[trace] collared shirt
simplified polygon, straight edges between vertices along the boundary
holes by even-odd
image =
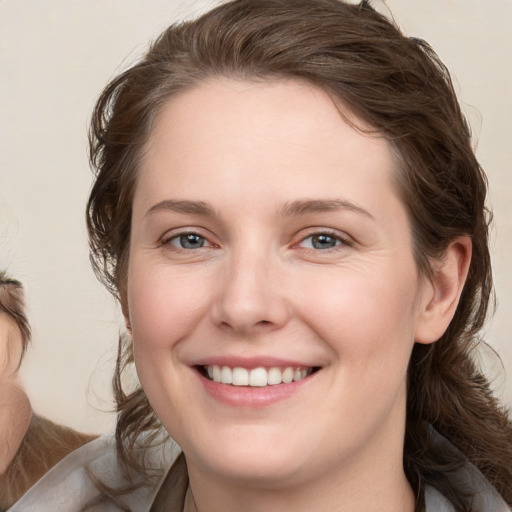
[[[14,505],[10,508],[8,512],[80,512],[83,506],[101,494],[88,475],[93,474],[98,480],[115,489],[126,486],[129,482],[122,477],[118,467],[114,440],[112,436],[103,436],[74,451],[54,467],[40,480]],[[121,501],[127,504],[132,512],[151,512],[159,507],[154,506],[164,493],[158,494],[162,486],[172,486],[174,492],[170,499],[165,499],[165,512],[197,512],[187,478],[176,481],[169,480],[169,470],[181,453],[180,448],[169,438],[157,445],[143,448],[145,465],[155,471],[149,485],[139,487],[120,497]],[[512,511],[476,467],[468,462],[454,477],[457,481],[461,480],[469,484],[474,492],[473,504],[476,512],[508,512]],[[426,512],[453,512],[453,506],[435,489],[428,487],[425,494]],[[112,503],[103,503],[90,510],[98,512],[118,512],[122,509]],[[132,481],[143,481],[134,474]]]

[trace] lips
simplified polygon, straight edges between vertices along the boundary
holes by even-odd
[[[310,375],[315,369],[311,367],[288,366],[282,367],[275,366],[269,367],[260,366],[255,368],[248,368],[240,366],[217,365],[213,364],[202,366],[202,372],[205,377],[214,382],[234,386],[264,387],[290,383],[300,381]]]
[[[314,383],[323,366],[312,363],[312,358],[308,361],[283,358],[266,355],[259,355],[255,357],[247,357],[230,355],[226,356],[211,355],[190,362],[189,365],[194,371],[207,394],[216,400],[231,407],[239,407],[247,411],[251,409],[259,410],[301,394],[303,389],[314,389]]]

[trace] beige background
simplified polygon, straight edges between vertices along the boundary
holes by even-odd
[[[105,431],[113,424],[109,389],[117,333],[122,323],[116,305],[96,281],[89,267],[83,209],[91,182],[86,153],[86,127],[95,98],[110,77],[133,60],[170,20],[196,14],[210,2],[158,0],[0,0],[0,265],[25,283],[34,339],[22,372],[35,409],[51,418],[83,430]],[[495,379],[496,390],[512,406],[512,264],[512,142],[512,0],[389,0],[386,4],[407,33],[427,39],[452,71],[462,103],[473,127],[480,160],[487,171],[491,188],[490,202],[496,214],[493,254],[498,299],[498,310],[487,330],[487,340],[500,354],[510,377],[506,381],[498,362],[486,363]]]

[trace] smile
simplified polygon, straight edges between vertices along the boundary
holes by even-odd
[[[249,369],[241,367],[233,367],[214,365],[202,366],[204,372],[204,376],[214,382],[236,386],[263,387],[289,383],[299,381],[310,375],[315,370],[312,368],[304,368],[284,367],[286,368],[272,367],[268,368],[260,367]]]

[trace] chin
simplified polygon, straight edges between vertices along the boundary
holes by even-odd
[[[304,464],[297,464],[297,459],[292,457],[288,457],[277,460],[268,456],[268,451],[254,456],[250,459],[236,456],[228,456],[220,465],[218,461],[210,461],[210,470],[219,477],[227,479],[234,482],[235,481],[248,487],[272,489],[273,488],[282,488],[296,484],[304,478],[304,469],[308,466]]]
[[[279,438],[266,436],[253,430],[246,438],[238,433],[236,441],[233,441],[234,434],[226,435],[226,442],[222,442],[222,436],[217,437],[211,446],[202,446],[198,449],[184,450],[188,463],[192,463],[206,471],[221,478],[239,482],[251,487],[279,487],[302,479],[308,467],[307,443],[286,443],[281,432]]]

